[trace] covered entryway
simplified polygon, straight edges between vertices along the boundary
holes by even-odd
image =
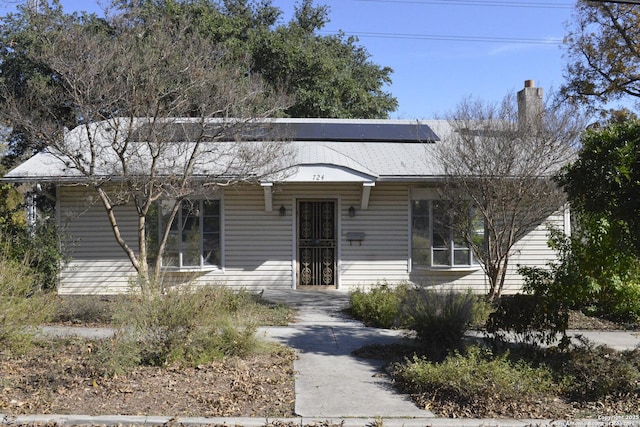
[[[297,286],[322,286],[335,287],[337,283],[336,275],[337,263],[336,220],[336,200],[299,200],[298,204],[297,245],[298,264],[297,273]]]

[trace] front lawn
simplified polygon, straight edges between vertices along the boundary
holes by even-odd
[[[174,290],[162,294],[109,297],[92,296],[56,298],[59,307],[49,323],[77,326],[108,327],[117,330],[113,337],[100,340],[32,336],[27,347],[18,348],[7,345],[0,347],[0,413],[12,415],[42,413],[102,415],[108,414],[135,415],[270,417],[290,417],[294,415],[294,351],[283,346],[260,341],[254,336],[257,326],[287,324],[294,312],[285,306],[267,303],[256,295],[246,292],[232,292],[221,287],[205,287],[196,289]],[[26,333],[34,329],[21,329]]]

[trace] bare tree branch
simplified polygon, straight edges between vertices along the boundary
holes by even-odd
[[[100,26],[82,25],[67,16],[41,14],[31,17],[40,37],[30,51],[32,61],[46,66],[51,75],[37,77],[28,82],[28,97],[18,97],[5,87],[2,94],[5,100],[3,111],[10,116],[9,123],[24,127],[47,142],[49,152],[58,157],[83,184],[94,189],[103,205],[115,237],[144,283],[159,276],[160,261],[151,275],[147,263],[146,218],[154,202],[162,198],[172,199],[174,204],[159,248],[165,247],[168,230],[182,201],[192,196],[212,191],[211,187],[242,182],[253,182],[286,169],[291,157],[291,150],[284,139],[257,140],[259,129],[269,125],[269,117],[277,117],[288,104],[288,98],[269,89],[257,75],[245,73],[245,69],[222,48],[199,34],[186,20],[156,18],[144,25],[132,25],[131,15],[113,16]],[[63,89],[67,105],[81,125],[69,132],[62,129],[61,120],[52,108],[38,118],[28,115],[29,106],[35,103],[45,106],[54,105],[51,99],[59,93],[50,89],[54,86]],[[135,242],[128,241],[121,235],[115,205],[133,203],[138,216],[138,235]]]
[[[469,99],[464,101],[447,117],[452,135],[436,146],[436,156],[443,166],[443,184],[440,195],[446,201],[454,219],[451,226],[455,234],[463,237],[473,251],[488,277],[490,285],[489,298],[499,297],[502,290],[511,252],[516,243],[564,205],[565,197],[552,180],[552,176],[575,155],[577,137],[584,127],[581,115],[568,107],[554,107],[550,105],[540,109],[539,115],[528,121],[518,117],[518,108],[514,96],[508,96],[497,106]],[[479,215],[484,223],[484,239],[479,240],[471,226]]]

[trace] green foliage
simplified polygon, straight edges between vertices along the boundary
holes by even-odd
[[[482,296],[476,295],[470,291],[464,292],[458,292],[454,290],[440,291],[417,287],[405,293],[402,299],[400,312],[401,324],[415,332],[418,340],[426,345],[447,350],[460,348],[464,334],[472,325],[484,323],[490,311],[489,305]]]
[[[607,319],[623,323],[629,323],[636,324],[640,323],[640,277],[636,277],[633,281],[626,282],[616,275],[609,278],[603,287],[603,291],[599,293],[597,304],[595,308],[596,313]]]
[[[618,243],[620,251],[634,250],[640,256],[640,198],[636,196],[640,193],[640,120],[628,120],[623,122],[613,122],[603,128],[594,128],[587,131],[582,138],[582,146],[577,159],[558,175],[557,180],[566,192],[573,208],[589,221],[606,220],[608,231]]]
[[[472,346],[463,351],[451,353],[440,363],[416,356],[393,365],[392,375],[398,383],[412,393],[422,405],[432,405],[448,415],[474,414],[487,417],[499,414],[511,415],[521,407],[528,411],[540,405],[553,412],[552,405],[561,400],[574,409],[599,407],[604,402],[629,399],[633,400],[637,394],[640,381],[640,349],[619,352],[604,346],[596,346],[583,339],[579,343],[570,345],[563,351],[553,348],[515,348],[510,352],[499,352]]]
[[[55,290],[58,282],[58,275],[67,259],[61,247],[58,235],[58,229],[52,220],[42,218],[41,222],[32,227],[27,227],[20,224],[14,224],[4,227],[0,226],[0,232],[10,242],[6,255],[21,263],[27,261],[31,270],[36,274],[36,282],[32,285],[47,290]]]
[[[51,218],[51,209],[41,212],[38,224],[33,227],[28,227],[27,222],[24,201],[24,195],[19,192],[13,184],[0,184],[0,235],[10,244],[3,248],[6,255],[21,263],[25,260],[29,260],[29,265],[37,274],[37,281],[34,285],[46,289],[56,289],[58,274],[65,262],[65,258],[58,239],[58,229]],[[0,176],[4,172],[4,168],[0,167]]]
[[[97,361],[107,373],[112,373],[138,365],[161,366],[172,364],[195,366],[228,356],[246,356],[257,348],[255,319],[247,314],[255,302],[246,292],[236,293],[221,286],[200,286],[196,287],[168,288],[164,293],[152,292],[143,293],[121,300],[114,314],[117,330],[115,337],[101,346],[97,352]]]
[[[384,86],[391,83],[391,69],[387,67],[380,67],[369,60],[369,55],[365,48],[356,44],[358,39],[341,34],[335,35],[319,36],[303,30],[300,26],[306,24],[293,21],[286,27],[281,27],[254,42],[255,69],[259,72],[273,85],[287,87],[295,97],[295,103],[285,111],[289,116],[296,117],[382,118],[388,117],[388,113],[397,107],[397,101],[388,93],[382,90]]]
[[[482,296],[476,295],[470,292],[444,291],[433,290],[418,286],[414,287],[404,284],[394,286],[385,285],[372,287],[369,291],[357,290],[350,294],[350,311],[353,316],[361,320],[367,325],[386,328],[399,327],[414,331],[418,340],[424,345],[441,354],[455,348],[460,348],[464,334],[472,326],[484,324],[492,308]]]
[[[112,15],[104,18],[91,14],[66,14],[56,2],[40,14],[32,14],[23,6],[18,6],[18,13],[3,15],[0,27],[0,79],[8,90],[28,106],[23,113],[34,124],[54,116],[58,127],[75,128],[81,117],[86,118],[87,111],[74,111],[74,104],[65,89],[64,82],[47,64],[33,58],[32,52],[42,45],[42,35],[52,40],[57,34],[85,29],[97,37],[102,37],[105,45],[118,34],[117,22],[127,18],[141,44],[157,27],[171,21],[181,26],[187,23],[189,34],[198,33],[226,53],[225,57],[238,72],[235,84],[254,82],[256,75],[265,80],[272,93],[286,92],[293,101],[285,114],[297,117],[386,118],[397,106],[397,100],[383,89],[391,82],[391,69],[371,62],[369,52],[355,38],[339,35],[318,35],[328,21],[328,6],[314,6],[312,0],[304,0],[297,6],[294,18],[283,24],[281,19],[283,12],[268,1],[178,1],[172,0],[131,2],[114,0],[111,6]],[[10,155],[5,160],[6,165],[12,165],[42,148],[46,140],[35,130],[17,123],[8,123],[13,130],[10,142]],[[130,111],[127,97],[114,100],[118,112]],[[122,74],[122,70],[112,70],[118,63],[105,64],[109,75]],[[47,91],[46,102],[31,96],[34,91]],[[104,108],[111,100],[104,101],[97,109]],[[176,80],[182,89],[190,86]],[[172,28],[161,28],[160,31],[171,32]]]
[[[515,336],[516,342],[534,345],[551,344],[557,340],[559,334],[564,334],[568,326],[568,310],[556,300],[547,296],[518,294],[511,296],[503,296],[496,305],[495,309],[489,316],[486,326],[487,332],[497,339],[504,340]],[[527,281],[539,281],[546,284],[545,270],[538,270],[530,269],[531,275],[527,276],[523,271]]]
[[[393,376],[413,394],[424,395],[433,400],[448,401],[462,407],[482,407],[488,398],[493,402],[504,402],[528,400],[534,402],[546,395],[558,390],[549,369],[544,367],[535,367],[523,361],[510,362],[508,353],[496,356],[489,350],[471,346],[463,353],[455,352],[440,363],[435,363],[424,358],[416,357],[403,363],[394,365]]]
[[[52,78],[50,69],[47,65],[33,59],[30,50],[38,46],[42,28],[38,27],[32,18],[37,18],[41,15],[29,13],[25,6],[18,6],[19,12],[0,16],[0,83],[4,89],[24,100],[26,107],[23,112],[25,119],[36,124],[52,110],[60,125],[71,129],[77,125],[77,115],[70,106],[70,102],[64,102],[67,98],[64,94],[63,84],[60,79]],[[46,138],[26,126],[10,121],[3,115],[3,125],[11,128],[7,152],[3,153],[2,164],[11,167],[42,149],[46,144]],[[58,2],[54,2],[47,11],[49,22],[62,22],[64,14]],[[45,88],[50,95],[51,105],[45,105],[36,97],[30,96],[35,88]],[[68,15],[66,21],[80,24],[91,19],[86,15]],[[56,30],[56,25],[50,25],[45,27],[52,35]],[[5,113],[3,107],[0,112]]]
[[[390,328],[396,326],[400,308],[401,297],[408,289],[406,285],[400,285],[393,287],[385,284],[371,288],[369,291],[361,290],[356,290],[350,294],[350,311],[353,316],[363,321],[366,325],[383,328]]]
[[[0,184],[0,229],[6,232],[10,232],[17,229],[26,229],[26,216],[23,207],[23,198],[15,188],[9,184]],[[0,175],[4,175],[4,171],[0,167]]]
[[[14,256],[18,259],[24,258],[29,253],[30,264],[33,270],[38,273],[39,281],[38,286],[47,290],[55,290],[57,287],[59,274],[66,263],[68,259],[64,252],[60,242],[58,228],[55,224],[53,219],[42,219],[39,223],[25,231],[14,236]]]
[[[10,240],[1,239],[0,248],[0,345],[12,351],[26,351],[34,336],[34,330],[29,328],[37,326],[46,321],[52,316],[54,309],[53,299],[51,294],[44,291],[37,286],[38,280],[38,273],[32,269],[28,253],[23,260],[17,260],[11,256]]]
[[[531,267],[519,269],[525,280],[524,291],[532,296],[531,303],[537,306],[537,315],[532,313],[530,318],[522,316],[523,322],[529,320],[531,331],[542,328],[551,334],[565,330],[569,310],[573,309],[619,322],[637,323],[640,319],[640,259],[633,253],[620,246],[618,224],[611,224],[607,219],[590,216],[580,216],[580,225],[570,237],[556,230],[551,230],[550,245],[557,252],[558,260],[548,264],[546,268]],[[509,324],[500,325],[499,321],[494,324],[499,328]]]

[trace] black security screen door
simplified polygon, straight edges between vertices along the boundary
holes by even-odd
[[[336,224],[335,217],[336,201],[300,201],[298,205],[298,255],[299,259],[298,278],[298,286],[335,286],[336,256]]]

